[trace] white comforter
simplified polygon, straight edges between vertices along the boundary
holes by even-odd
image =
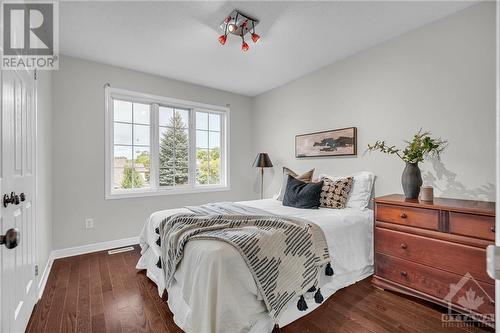
[[[186,245],[184,257],[175,274],[175,280],[168,290],[168,303],[177,325],[187,332],[203,333],[242,332],[270,332],[274,325],[267,313],[251,274],[240,254],[230,244],[211,240],[195,240]],[[325,300],[337,290],[360,280],[373,273],[373,234],[372,211],[368,209],[361,210],[352,208],[307,210],[283,206],[280,200],[268,199],[262,200],[239,202],[239,203],[265,210],[272,214],[303,218],[315,223],[323,229],[327,240],[335,276],[321,289]],[[190,213],[186,208],[160,211],[153,213],[141,232],[140,240],[142,256],[137,265],[137,269],[147,269],[147,276],[158,285],[158,291],[161,296],[165,287],[161,270],[155,266],[161,250],[155,243],[158,237],[154,230],[165,217],[178,213]],[[303,316],[319,306],[311,299],[307,299],[309,310],[301,312],[296,309],[296,299],[284,312],[279,323],[281,327]]]

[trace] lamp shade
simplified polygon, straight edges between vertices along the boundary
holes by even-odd
[[[258,153],[253,164],[254,167],[258,167],[262,168],[273,167],[273,165],[267,153]]]

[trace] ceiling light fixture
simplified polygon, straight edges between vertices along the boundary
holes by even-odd
[[[249,47],[244,38],[247,33],[251,33],[251,39],[255,44],[260,39],[259,35],[255,33],[255,26],[260,22],[257,20],[252,18],[247,15],[240,12],[234,9],[230,14],[230,15],[225,18],[220,25],[220,27],[225,33],[218,38],[221,45],[225,45],[227,38],[228,33],[241,37],[242,41],[241,48],[244,52],[248,51]]]

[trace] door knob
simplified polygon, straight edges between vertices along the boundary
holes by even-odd
[[[11,249],[15,248],[19,244],[20,238],[20,233],[18,229],[16,228],[11,228],[4,234],[6,235],[0,235],[0,245],[5,245],[6,249]]]

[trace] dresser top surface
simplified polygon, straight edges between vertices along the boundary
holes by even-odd
[[[404,206],[446,210],[452,211],[490,215],[495,215],[495,202],[468,200],[435,197],[432,202],[426,201],[422,201],[418,199],[407,199],[401,194],[393,194],[375,198],[373,202],[379,203],[396,204]]]

